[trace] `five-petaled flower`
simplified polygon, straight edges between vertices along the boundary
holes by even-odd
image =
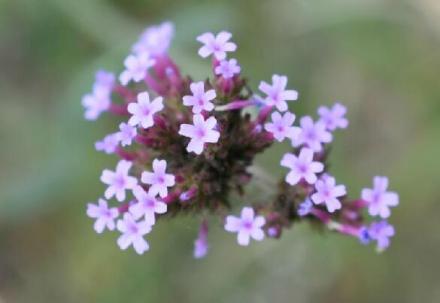
[[[120,141],[119,136],[120,138],[119,133],[113,133],[106,136],[101,140],[96,142],[95,145],[95,149],[98,151],[102,151],[106,153],[107,154],[111,154],[115,152],[118,146]]]
[[[348,120],[344,117],[347,111],[346,107],[339,103],[335,103],[331,108],[324,106],[318,107],[318,113],[320,117],[319,121],[323,123],[328,130],[332,131],[338,128],[345,129],[348,125]]]
[[[109,208],[107,202],[103,199],[99,199],[98,204],[89,203],[87,207],[87,215],[91,218],[95,218],[96,220],[94,224],[94,228],[97,233],[102,233],[104,230],[106,228],[111,231],[115,229],[115,219],[118,217],[119,213],[117,208]]]
[[[373,189],[369,189],[367,188],[362,190],[361,195],[362,199],[367,202],[369,207],[368,211],[371,216],[379,216],[385,219],[389,217],[391,213],[390,211],[390,207],[396,207],[399,203],[399,198],[396,192],[387,192],[388,184],[388,177],[375,176],[373,180]]]
[[[135,54],[149,53],[153,56],[158,56],[162,55],[167,52],[168,49],[174,34],[174,25],[170,22],[164,22],[158,25],[147,28],[141,35],[138,41],[134,44],[132,49]]]
[[[140,219],[138,218],[144,217],[146,222],[151,225],[155,225],[155,214],[162,214],[166,213],[167,209],[167,205],[163,202],[159,200],[153,195],[145,191],[141,186],[137,186],[133,191],[133,195],[135,196],[137,202],[133,204],[129,207],[129,210],[135,219]]]
[[[82,104],[85,109],[84,117],[88,120],[96,120],[100,116],[102,112],[104,112],[108,110],[111,104],[111,93],[107,87],[99,86],[95,86],[92,93],[84,96],[82,100]]]
[[[274,138],[279,142],[283,141],[286,137],[295,140],[301,130],[297,127],[292,126],[295,120],[295,115],[287,111],[283,116],[278,112],[274,112],[271,116],[273,122],[264,124],[265,130],[273,134]]]
[[[125,59],[124,64],[126,69],[121,73],[119,79],[122,85],[127,85],[131,80],[135,82],[139,82],[143,80],[147,74],[149,68],[155,64],[155,60],[151,58],[149,53],[144,52],[137,55],[130,55]]]
[[[142,254],[149,249],[149,243],[144,239],[144,235],[148,234],[152,229],[150,224],[145,221],[136,222],[132,214],[128,212],[124,214],[123,219],[118,220],[117,224],[117,228],[122,234],[117,241],[118,246],[123,250],[127,249],[131,244],[135,250],[138,254]]]
[[[328,143],[332,141],[332,134],[326,130],[325,124],[319,121],[314,123],[310,116],[303,116],[300,121],[301,130],[296,138],[296,140],[292,140],[292,146],[299,146],[303,145],[309,147],[315,152],[321,152],[323,143]]]
[[[246,247],[249,243],[251,237],[255,240],[260,241],[264,239],[264,233],[262,228],[266,222],[264,216],[255,216],[253,208],[249,207],[244,207],[241,212],[241,217],[238,217],[230,215],[226,217],[225,230],[231,232],[238,233],[237,238],[238,244]]]
[[[163,198],[168,195],[168,187],[171,187],[175,185],[175,176],[171,174],[166,173],[167,164],[166,160],[154,159],[152,166],[153,166],[153,172],[144,171],[141,177],[141,181],[146,184],[150,185],[148,193],[154,196],[158,194]]]
[[[267,95],[264,100],[265,105],[270,106],[275,106],[279,111],[283,112],[287,110],[288,106],[286,101],[294,101],[298,99],[298,95],[297,91],[293,90],[286,90],[287,82],[288,81],[286,76],[274,75],[272,77],[272,85],[262,81],[259,86],[259,90]]]
[[[393,237],[395,235],[395,231],[393,226],[389,224],[386,220],[383,220],[379,222],[373,222],[368,229],[369,237],[377,242],[377,251],[382,251],[389,247],[390,242],[389,238]]]
[[[103,183],[108,185],[108,187],[104,194],[106,199],[111,199],[114,195],[118,201],[121,202],[125,200],[126,196],[125,190],[133,190],[137,183],[137,178],[127,175],[132,165],[131,161],[120,160],[117,165],[115,172],[106,169],[102,172],[101,179]]]
[[[126,146],[131,145],[134,138],[136,137],[137,133],[136,128],[132,126],[127,123],[122,122],[119,126],[120,131],[119,132],[118,134],[120,142],[122,146]]]
[[[215,99],[216,95],[216,91],[212,89],[205,92],[204,85],[204,81],[197,82],[191,83],[190,88],[193,95],[183,96],[183,104],[186,106],[192,106],[192,112],[197,115],[203,111],[211,111],[214,109],[214,105],[210,101]]]
[[[215,74],[221,76],[226,79],[230,79],[230,78],[234,77],[235,74],[239,74],[241,70],[240,66],[238,64],[236,59],[231,59],[229,60],[222,60],[215,68]]]
[[[138,94],[136,103],[130,103],[127,108],[128,112],[132,115],[128,122],[131,126],[135,126],[139,125],[143,128],[146,129],[154,125],[154,115],[160,111],[164,108],[163,101],[163,97],[157,97],[152,101],[150,101],[150,97],[148,92],[143,92]]]
[[[209,32],[201,35],[197,37],[197,41],[201,42],[203,45],[198,52],[201,57],[205,58],[212,55],[218,60],[224,60],[226,57],[226,52],[231,52],[235,51],[237,47],[235,43],[229,41],[232,36],[232,34],[226,31],[222,31],[215,36],[214,34]]]
[[[344,185],[336,185],[336,181],[335,178],[329,175],[323,175],[320,179],[316,181],[315,186],[316,192],[311,196],[311,200],[312,200],[314,204],[320,204],[325,203],[327,208],[328,212],[332,213],[336,210],[340,209],[342,205],[338,198],[346,195],[346,189]]]
[[[193,116],[193,125],[189,124],[184,124],[180,125],[179,134],[191,138],[191,139],[187,147],[187,152],[193,152],[199,155],[203,152],[204,147],[205,143],[217,143],[221,134],[218,131],[214,129],[217,125],[217,121],[214,117],[210,117],[205,121],[203,116],[199,114]]]
[[[281,166],[285,167],[290,168],[290,172],[286,175],[285,180],[288,184],[293,185],[297,184],[300,180],[304,179],[307,183],[312,184],[316,183],[317,178],[316,174],[322,172],[325,166],[321,163],[313,160],[313,151],[308,148],[303,148],[300,150],[299,157],[291,153],[286,153],[283,157],[281,161]]]

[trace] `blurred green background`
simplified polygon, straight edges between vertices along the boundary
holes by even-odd
[[[440,302],[440,200],[440,83],[440,2],[436,0],[370,0],[234,1],[108,0],[0,0],[0,165],[0,302],[270,302]],[[166,20],[175,21],[177,33],[171,52],[185,72],[201,79],[209,73],[209,63],[197,56],[196,36],[204,31],[231,30],[239,47],[235,55],[254,88],[273,73],[288,74],[290,87],[300,90],[300,101],[291,108],[298,114],[314,113],[317,106],[340,100],[349,107],[350,128],[337,134],[332,156],[332,172],[350,188],[350,196],[356,197],[363,186],[369,186],[375,173],[391,177],[391,188],[401,194],[401,204],[393,213],[391,220],[398,230],[391,247],[385,254],[377,255],[372,247],[363,247],[353,239],[330,233],[318,234],[306,224],[295,226],[278,241],[270,240],[243,248],[236,244],[234,236],[223,231],[220,225],[212,224],[210,236],[211,252],[205,260],[197,261],[192,259],[192,247],[200,218],[185,218],[159,223],[149,238],[152,250],[139,257],[133,251],[121,252],[115,242],[116,234],[96,235],[85,213],[86,203],[97,199],[105,189],[98,179],[102,168],[114,166],[115,158],[94,151],[93,143],[115,128],[115,121],[106,117],[93,124],[82,119],[81,96],[90,90],[95,70],[102,67],[119,72],[131,44],[146,26]],[[283,170],[276,168],[282,150],[272,150],[258,160],[268,175],[279,176]]]

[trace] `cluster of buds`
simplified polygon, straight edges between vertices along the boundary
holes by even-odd
[[[346,186],[338,184],[328,171],[327,158],[334,131],[348,127],[345,107],[338,102],[331,107],[320,106],[317,120],[309,116],[300,117],[298,126],[294,126],[296,115],[289,111],[288,103],[298,99],[297,91],[287,89],[287,76],[273,75],[270,83],[262,81],[258,88],[262,95],[254,94],[242,76],[238,61],[227,57],[238,48],[231,40],[232,35],[225,31],[215,34],[206,32],[196,38],[202,45],[197,53],[203,58],[211,58],[213,78],[198,82],[187,76],[183,76],[179,68],[167,53],[174,33],[174,26],[167,22],[146,29],[132,48],[131,54],[124,61],[125,69],[118,77],[106,71],[98,71],[92,92],[82,97],[86,120],[96,120],[104,111],[121,118],[119,129],[94,144],[98,151],[117,155],[120,159],[114,171],[106,169],[102,172],[101,181],[108,187],[97,203],[88,204],[87,215],[95,220],[94,228],[97,233],[116,230],[120,233],[116,244],[124,250],[131,246],[140,255],[150,248],[144,236],[151,232],[157,220],[185,213],[198,214],[202,221],[199,233],[194,245],[194,257],[201,258],[208,252],[208,213],[219,217],[226,231],[237,234],[237,243],[246,247],[252,240],[261,241],[266,237],[279,239],[283,230],[302,220],[310,221],[330,230],[358,238],[363,244],[375,241],[380,252],[389,246],[389,238],[394,235],[394,228],[385,221],[390,215],[390,208],[398,205],[398,194],[388,191],[388,178],[375,176],[372,189],[363,189],[359,199],[348,200]],[[280,165],[288,170],[270,201],[259,201],[257,196],[245,202],[239,217],[230,214],[232,193],[244,197],[245,187],[253,177],[249,170],[257,153],[263,152],[273,144],[290,140],[292,148],[280,160]],[[371,217],[380,217],[378,221],[364,219],[365,208]],[[112,198],[119,202],[113,207],[108,203]]]

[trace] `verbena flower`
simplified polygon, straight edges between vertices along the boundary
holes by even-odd
[[[107,185],[103,199],[87,204],[87,215],[95,220],[94,228],[97,233],[117,229],[121,234],[116,242],[123,251],[131,246],[141,255],[150,248],[144,236],[151,231],[157,220],[172,219],[184,213],[202,217],[202,223],[195,241],[193,254],[195,258],[206,257],[208,250],[208,223],[211,215],[220,217],[226,231],[236,233],[239,245],[248,245],[252,239],[260,241],[267,237],[277,240],[290,227],[306,220],[323,228],[359,239],[364,244],[375,241],[379,251],[386,249],[395,230],[387,221],[374,222],[362,213],[366,210],[372,216],[389,217],[391,208],[399,203],[397,193],[387,191],[388,178],[375,176],[373,188],[363,190],[360,198],[349,199],[346,188],[330,175],[330,148],[323,146],[332,142],[332,131],[349,126],[344,105],[337,103],[331,107],[318,107],[319,118],[316,122],[309,116],[303,116],[287,103],[298,99],[297,91],[287,88],[288,78],[274,73],[271,84],[261,81],[258,87],[264,96],[259,96],[248,83],[236,59],[226,59],[227,54],[237,49],[230,33],[223,31],[216,35],[208,32],[196,38],[202,45],[198,53],[203,57],[212,56],[212,74],[203,81],[194,81],[192,75],[185,75],[170,55],[169,49],[174,33],[174,26],[170,21],[146,29],[132,47],[123,64],[117,84],[115,74],[102,70],[97,71],[91,92],[82,97],[86,120],[96,120],[99,116],[115,115],[117,120],[112,129],[119,129],[95,143],[95,149],[120,158],[114,171],[106,169],[101,173],[101,181]],[[257,167],[250,168],[256,163],[256,156],[287,137],[292,143],[280,161],[281,167],[289,168],[287,174],[265,194],[247,190],[247,184],[255,178],[265,183],[265,174]],[[241,196],[252,204],[243,208],[239,217],[230,214],[230,209],[236,208],[236,195]],[[113,199],[119,202],[118,207],[112,207]],[[299,121],[299,127],[295,122],[297,116]]]
[[[262,216],[255,216],[253,208],[249,207],[244,207],[241,212],[241,217],[236,217],[231,215],[226,217],[225,230],[230,231],[228,232],[238,233],[237,238],[238,244],[246,247],[249,243],[251,238],[255,240],[260,241],[264,239],[264,233],[262,228],[265,224],[265,218]]]

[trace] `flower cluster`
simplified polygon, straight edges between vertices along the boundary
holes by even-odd
[[[266,237],[279,238],[283,230],[302,220],[312,221],[334,231],[355,237],[365,244],[375,241],[379,250],[387,248],[395,230],[386,220],[391,214],[390,208],[399,205],[398,194],[388,191],[388,178],[375,176],[372,188],[363,189],[360,198],[353,200],[348,199],[346,187],[338,182],[329,172],[327,162],[329,151],[328,144],[333,141],[334,131],[348,127],[345,105],[337,103],[331,107],[321,106],[317,112],[319,117],[316,121],[310,116],[297,117],[290,109],[299,96],[296,90],[288,89],[288,77],[274,74],[270,83],[262,81],[258,87],[262,95],[252,92],[243,77],[237,60],[227,56],[238,48],[229,32],[205,33],[196,38],[201,44],[198,54],[203,58],[211,57],[213,78],[198,82],[183,74],[167,52],[175,31],[173,25],[167,22],[146,29],[132,48],[124,63],[125,68],[118,76],[106,71],[98,71],[91,93],[84,96],[82,102],[87,120],[95,120],[105,112],[115,115],[121,120],[114,131],[95,144],[96,150],[116,155],[120,158],[114,170],[104,169],[100,179],[107,187],[98,203],[88,203],[87,215],[95,220],[94,228],[97,233],[118,230],[117,245],[124,250],[131,246],[140,255],[150,248],[145,236],[152,231],[158,219],[183,213],[201,214],[202,222],[198,236],[194,243],[194,258],[201,258],[208,253],[208,213],[217,215],[223,223],[226,231],[237,234],[237,243],[246,247],[252,240],[261,241]],[[228,213],[232,206],[231,194],[245,195],[245,186],[252,178],[249,168],[257,154],[263,152],[273,144],[287,140],[292,147],[280,160],[280,168],[288,169],[271,201],[257,201],[258,197],[248,198],[238,217]],[[380,217],[379,221],[366,221],[362,213],[365,208],[371,217]],[[119,202],[114,206],[108,205],[111,198]],[[252,116],[247,108],[253,108],[258,114]]]

